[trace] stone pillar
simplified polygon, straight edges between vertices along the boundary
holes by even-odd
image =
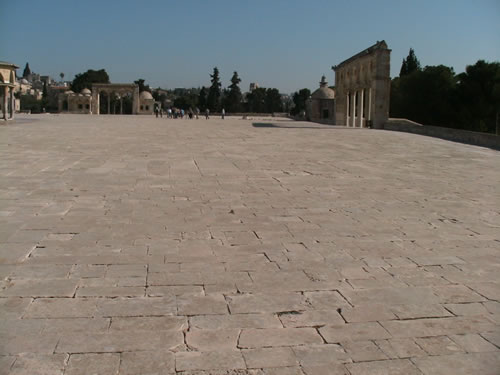
[[[351,121],[352,127],[356,127],[356,103],[357,105],[356,96],[356,92],[355,90],[352,94],[352,117]]]
[[[350,96],[350,93],[347,93],[346,98],[346,118],[345,125],[348,126],[349,126],[350,117],[349,114]]]
[[[6,122],[8,119],[8,114],[7,116],[8,110],[8,88],[9,87],[5,86],[3,92],[3,104],[2,106],[3,118]]]
[[[136,86],[132,94],[133,100],[132,114],[138,114],[139,110],[139,104],[140,106],[139,97],[139,89],[137,85]]]
[[[12,119],[14,118],[15,106],[14,88],[10,88],[9,90],[10,94],[9,103],[10,101],[10,118]]]
[[[108,100],[107,103],[107,114],[111,114],[110,110],[111,94],[109,93],[107,93]]]
[[[123,113],[123,99],[124,98],[120,97],[120,115],[124,114]]]
[[[363,123],[364,105],[364,94],[365,90],[363,89],[361,90],[360,91],[360,96],[359,115],[359,127],[363,128]]]
[[[367,120],[370,121],[372,120],[371,112],[372,94],[372,90],[370,87],[368,90],[368,109]]]

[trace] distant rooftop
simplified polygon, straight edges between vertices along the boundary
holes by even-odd
[[[332,66],[332,69],[335,70],[360,57],[371,54],[372,53],[377,50],[387,50],[388,48],[387,44],[383,39],[382,41],[378,41],[373,45],[345,60],[339,64],[335,66]]]

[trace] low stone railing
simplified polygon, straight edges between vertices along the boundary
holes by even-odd
[[[500,136],[493,134],[476,132],[459,129],[440,127],[420,124],[407,119],[390,118],[384,126],[384,130],[388,130],[405,132],[434,137],[456,142],[486,147],[498,150],[500,150]]]

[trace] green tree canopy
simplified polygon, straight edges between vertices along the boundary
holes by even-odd
[[[266,112],[271,113],[278,112],[282,112],[283,108],[282,102],[281,100],[281,96],[278,89],[274,88],[267,88],[266,93],[265,100]]]
[[[104,69],[94,70],[91,69],[86,72],[78,74],[75,77],[71,85],[71,89],[76,93],[78,93],[85,88],[91,89],[93,83],[110,83],[108,74]]]
[[[145,80],[141,78],[133,82],[139,86],[139,92],[147,91],[151,93],[153,92],[149,86],[150,85],[145,85]]]
[[[266,97],[266,89],[259,87],[247,94],[248,110],[249,112],[258,113],[262,113],[266,112],[266,105],[265,101]]]
[[[206,88],[203,86],[200,91],[199,93],[198,100],[199,109],[203,111],[205,111],[205,110],[207,106],[207,95]]]
[[[237,72],[235,71],[231,79],[231,84],[227,93],[225,97],[225,105],[228,112],[240,112],[242,107],[241,103],[242,101],[242,94],[239,85],[241,81],[239,77]]]
[[[294,93],[292,97],[294,105],[292,109],[291,114],[296,115],[301,113],[301,112],[306,110],[306,102],[309,98],[311,95],[310,89],[304,88]]]
[[[211,79],[211,85],[209,89],[207,100],[207,104],[208,108],[212,111],[218,111],[220,108],[221,86],[220,78],[219,75],[219,71],[217,67],[214,67],[213,74],[210,75]]]
[[[400,77],[410,74],[415,71],[419,71],[421,69],[419,60],[417,58],[413,49],[411,47],[408,55],[405,60],[404,58],[403,60],[400,72]]]

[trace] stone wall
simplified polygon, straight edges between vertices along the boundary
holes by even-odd
[[[400,131],[434,137],[456,142],[492,148],[493,149],[500,150],[500,136],[494,135],[494,134],[474,132],[465,130],[449,128],[434,126],[424,125],[405,119],[390,118],[384,126],[384,130]]]

